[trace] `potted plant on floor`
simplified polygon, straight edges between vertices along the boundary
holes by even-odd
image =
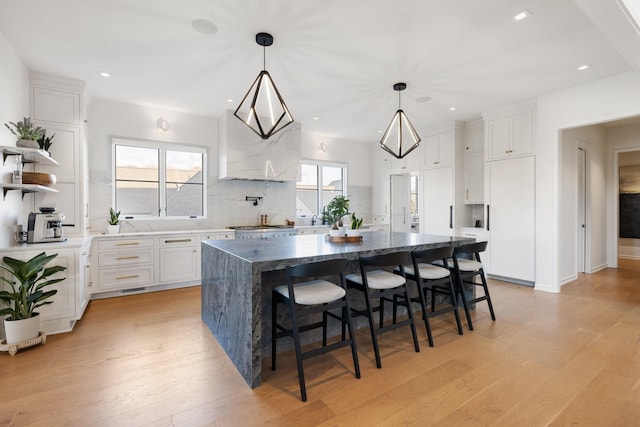
[[[332,226],[329,234],[333,237],[344,236],[345,232],[342,218],[349,213],[349,199],[344,196],[340,195],[333,198],[326,207],[326,218]]]
[[[18,137],[16,144],[17,147],[32,148],[40,148],[38,141],[44,133],[44,128],[34,126],[30,118],[26,117],[23,120],[16,123],[13,122],[5,123],[5,125],[12,133]]]
[[[356,213],[351,213],[351,228],[346,230],[347,236],[352,237],[356,237],[361,235],[360,229],[362,225],[363,221],[363,218],[357,218],[355,214]]]
[[[117,211],[117,212],[111,207],[109,209],[108,230],[108,234],[115,234],[119,233],[120,227],[119,218],[121,211]]]
[[[59,254],[47,255],[43,252],[26,261],[19,260],[9,257],[3,257],[4,265],[0,265],[0,267],[11,275],[13,279],[0,276],[0,279],[8,285],[4,290],[0,290],[0,301],[7,307],[0,309],[0,315],[7,316],[4,320],[5,333],[7,344],[17,344],[38,337],[40,332],[40,316],[35,310],[39,307],[53,303],[49,299],[56,294],[57,290],[46,290],[46,288],[65,279],[66,278],[49,278],[55,274],[67,269],[62,266],[44,267]]]

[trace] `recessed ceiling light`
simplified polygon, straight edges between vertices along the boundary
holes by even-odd
[[[428,96],[424,96],[416,98],[416,102],[419,103],[423,103],[428,102],[432,99]]]
[[[514,16],[513,15],[513,20],[515,20],[517,22],[521,21],[525,19],[530,16],[531,16],[531,12],[528,11],[528,10],[524,10],[522,11]]]
[[[584,71],[590,68],[590,65],[589,64],[585,64],[580,66],[576,69],[579,71]]]
[[[381,130],[376,131],[379,133],[380,133],[384,132]]]
[[[312,120],[319,120],[319,117],[315,116],[314,117],[313,115]]]
[[[208,20],[202,19],[196,19],[191,22],[192,28],[196,31],[202,34],[207,35],[212,35],[217,33],[218,29],[216,25],[212,22]]]
[[[454,111],[458,108],[454,107],[450,107],[449,109],[450,111]]]
[[[106,78],[111,76],[110,75],[108,72],[101,71],[100,73],[99,71],[99,75]]]
[[[234,101],[234,99],[228,98],[226,101],[229,103],[233,103]]]

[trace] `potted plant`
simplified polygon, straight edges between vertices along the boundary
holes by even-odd
[[[52,141],[55,136],[55,132],[52,136],[48,137],[46,136],[46,132],[47,131],[43,130],[42,135],[38,140],[39,148],[49,153],[49,150],[52,144]]]
[[[24,116],[23,120],[16,123],[13,122],[5,123],[5,125],[12,133],[18,137],[18,140],[15,146],[29,148],[39,148],[38,140],[40,139],[44,132],[44,130],[40,127],[35,127],[30,118]]]
[[[349,213],[349,199],[342,195],[340,195],[333,198],[326,207],[326,218],[332,226],[330,233],[331,236],[344,236],[345,234],[342,218]]]
[[[0,279],[8,285],[10,289],[0,290],[0,300],[6,307],[0,310],[0,315],[7,316],[4,320],[5,331],[7,344],[15,344],[38,337],[40,332],[40,316],[34,309],[52,303],[49,299],[56,294],[57,290],[46,290],[45,288],[66,279],[62,278],[51,279],[50,276],[67,269],[61,266],[44,267],[59,254],[47,255],[43,252],[26,261],[19,260],[9,257],[3,257],[4,265],[0,265],[1,268],[11,274],[15,280],[0,276]]]
[[[120,227],[119,218],[121,211],[117,211],[117,213],[111,206],[109,209],[108,230],[108,234],[115,234],[119,233]]]
[[[347,235],[347,236],[351,237],[360,236],[361,234],[360,229],[362,225],[363,221],[363,218],[357,218],[355,214],[356,213],[351,213],[351,228],[347,230],[346,229]]]

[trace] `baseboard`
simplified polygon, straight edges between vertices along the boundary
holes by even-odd
[[[591,272],[591,273],[595,273],[596,272],[607,268],[609,266],[605,263],[604,263],[597,266],[592,267]]]
[[[146,293],[166,290],[177,289],[187,287],[200,286],[202,282],[198,281],[199,282],[190,282],[174,284],[158,285],[128,289],[95,293],[91,295],[91,300],[95,300],[100,299],[116,297]]]
[[[577,274],[574,274],[561,279],[560,279],[559,283],[561,287],[562,286],[570,282],[577,280],[578,277]]]
[[[619,253],[618,257],[624,259],[636,260],[640,260],[640,255],[620,255]]]

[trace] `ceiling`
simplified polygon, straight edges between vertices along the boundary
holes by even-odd
[[[274,44],[266,49],[266,66],[297,122],[301,123],[305,132],[361,141],[377,141],[398,106],[398,94],[391,89],[395,82],[407,82],[407,88],[402,94],[402,106],[418,131],[447,121],[476,119],[485,111],[532,100],[537,96],[634,69],[622,50],[616,49],[604,31],[587,17],[585,3],[610,4],[615,8],[616,0],[405,0],[401,1],[365,0],[342,1],[334,0],[102,0],[98,2],[82,0],[1,0],[0,5],[0,31],[31,70],[84,80],[89,96],[219,118],[225,109],[235,109],[262,67],[262,48],[255,43],[255,34],[264,31],[274,35]],[[198,18],[213,22],[218,32],[208,35],[195,31],[191,23]],[[518,23],[511,17],[526,8],[532,15]],[[591,64],[587,71],[576,71],[582,64]],[[102,70],[111,74],[107,79],[98,75]]]

